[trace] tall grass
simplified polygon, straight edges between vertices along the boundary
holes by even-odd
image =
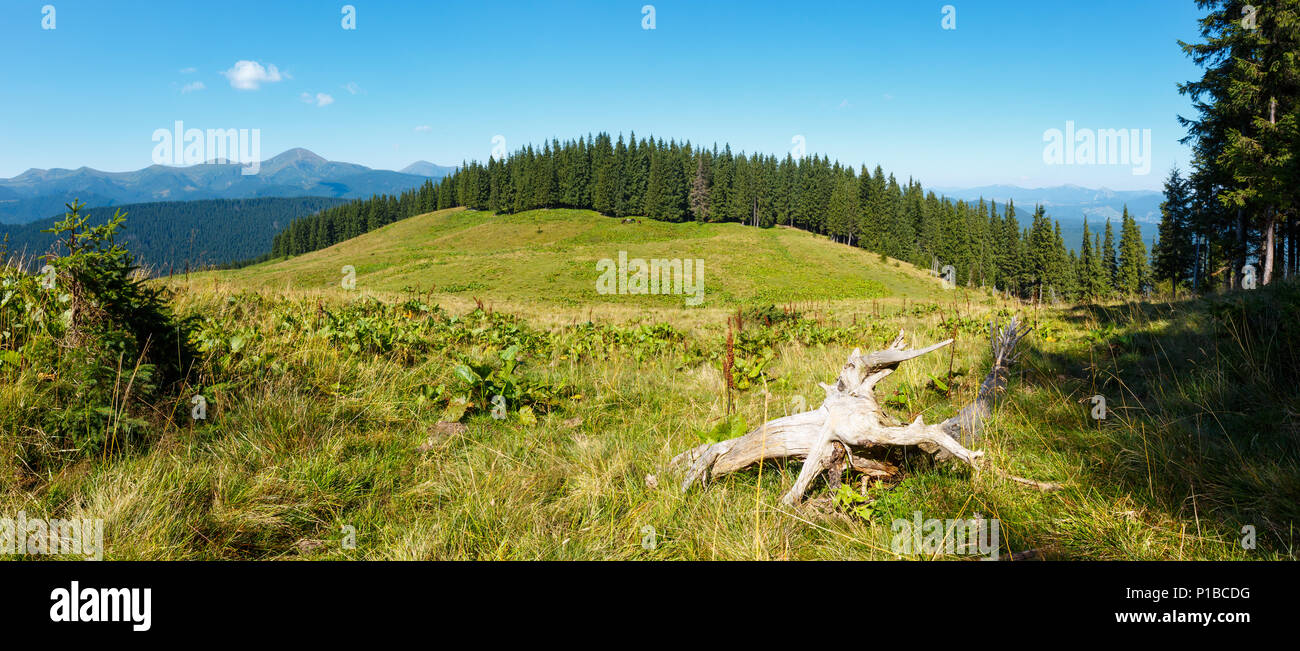
[[[903,477],[879,491],[871,520],[812,507],[790,510],[778,500],[796,476],[798,464],[769,464],[681,493],[667,462],[727,417],[721,358],[729,311],[700,311],[672,324],[687,335],[681,348],[638,355],[635,345],[616,345],[600,357],[533,351],[529,371],[541,382],[572,387],[572,398],[533,425],[480,413],[467,417],[463,432],[438,427],[444,408],[419,398],[427,385],[459,390],[453,370],[462,356],[483,357],[500,347],[481,338],[429,348],[405,342],[389,352],[352,351],[312,329],[286,327],[286,314],[310,322],[318,310],[345,311],[359,300],[341,291],[244,290],[233,284],[177,281],[176,310],[206,320],[207,332],[248,338],[236,353],[228,343],[209,349],[192,385],[155,409],[149,436],[124,442],[109,456],[76,458],[36,474],[6,449],[0,513],[104,518],[107,559],[892,559],[890,521],[921,511],[927,518],[998,517],[1004,553],[1033,549],[1064,559],[1237,559],[1290,557],[1297,499],[1295,383],[1279,386],[1289,330],[1261,331],[1256,319],[1294,295],[1260,289],[1259,305],[1204,302],[1111,304],[1036,310],[1037,329],[981,444],[996,469],[1066,486],[1061,491],[1041,493],[989,473],[932,464],[916,452],[899,455]],[[903,327],[916,345],[951,337],[956,316],[981,324],[999,314],[1026,309],[974,293],[934,308],[866,300],[825,302],[816,310],[821,328],[842,330],[845,338],[813,345],[784,340],[776,345],[766,384],[736,394],[736,415],[752,425],[785,412],[800,395],[812,407],[853,346],[872,348]],[[940,421],[972,398],[988,361],[986,335],[975,328],[959,328],[951,356],[935,354],[907,363],[879,388],[895,418]],[[603,311],[503,300],[492,309],[524,315],[523,325],[561,342],[589,318],[623,327],[671,318],[678,312]],[[0,433],[5,441],[23,435],[20,412],[41,408],[36,369],[7,373],[0,387]],[[186,419],[189,388],[208,394],[208,420]],[[1102,422],[1089,417],[1089,396],[1105,395],[1112,413]],[[1260,548],[1243,550],[1241,527],[1256,526]],[[450,315],[463,318],[474,306],[445,300]],[[402,328],[411,319],[390,308],[383,318]],[[951,379],[951,396],[935,389],[935,378]],[[378,294],[389,307],[405,299],[401,294]],[[344,546],[348,530],[356,533],[355,549]]]

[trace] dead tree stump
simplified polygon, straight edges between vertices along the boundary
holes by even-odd
[[[861,457],[870,448],[882,446],[917,446],[940,459],[956,459],[977,468],[983,453],[964,447],[977,445],[984,421],[992,412],[997,394],[1005,390],[1007,371],[1017,359],[1016,345],[1029,331],[1015,317],[1003,328],[990,324],[992,367],[980,387],[976,399],[951,418],[937,424],[926,425],[920,416],[909,425],[889,425],[873,391],[875,385],[894,371],[903,362],[952,344],[952,338],[922,349],[908,350],[902,330],[888,348],[865,355],[854,348],[834,385],[821,384],[827,398],[817,409],[772,420],[740,437],[694,448],[674,457],[672,466],[687,465],[681,489],[686,490],[695,482],[734,472],[763,460],[793,458],[804,459],[802,470],[782,501],[789,506],[799,503],[815,478],[826,468],[844,468],[846,463],[868,472],[882,472],[880,463]]]

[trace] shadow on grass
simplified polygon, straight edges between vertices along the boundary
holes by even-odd
[[[1070,396],[1083,420],[1096,428],[1073,428],[1065,454],[1076,457],[1089,485],[1117,491],[1173,517],[1211,525],[1225,535],[1242,535],[1243,526],[1255,526],[1259,547],[1285,554],[1293,553],[1293,529],[1300,517],[1300,283],[1282,281],[1258,290],[1173,302],[1136,302],[1115,306],[1074,306],[1058,316],[1086,334],[1081,341],[1052,345],[1031,337],[1025,355],[1038,368],[1023,376],[1025,384]],[[1108,412],[1104,420],[1089,420],[1095,395],[1104,396]]]

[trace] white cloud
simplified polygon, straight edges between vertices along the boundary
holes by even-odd
[[[362,90],[356,82],[350,82],[343,87],[351,94],[356,95],[363,92]]]
[[[317,93],[313,96],[311,93],[303,92],[300,96],[301,101],[310,104],[315,104],[320,107],[326,106],[333,103],[334,99],[331,95],[323,93]]]
[[[179,70],[180,74],[191,74],[197,71],[197,69],[193,67],[187,67]]]
[[[278,82],[285,78],[290,78],[287,74],[282,74],[274,64],[268,64],[264,67],[260,62],[245,60],[241,60],[236,62],[232,68],[221,73],[228,78],[232,87],[241,90],[257,90],[262,83],[271,83]]]
[[[427,125],[421,125],[414,128],[415,132],[431,132],[431,126]]]
[[[206,89],[206,87],[204,83],[200,81],[196,81],[184,85],[181,89],[180,93],[184,94],[196,91],[200,91]]]

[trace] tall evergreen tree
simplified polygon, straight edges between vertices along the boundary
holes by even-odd
[[[1085,217],[1080,253],[1079,265],[1080,289],[1082,296],[1089,299],[1094,299],[1106,296],[1108,283],[1103,264]]]
[[[1116,287],[1120,292],[1131,295],[1141,293],[1149,279],[1149,272],[1146,252],[1136,221],[1130,217],[1125,205],[1122,217],[1121,234]]]
[[[1030,279],[1032,290],[1030,299],[1042,300],[1045,296],[1047,288],[1053,281],[1056,274],[1055,237],[1050,221],[1045,217],[1045,208],[1041,205],[1037,205],[1033,214],[1026,246],[1026,271]]]
[[[1116,256],[1114,235],[1111,223],[1108,217],[1105,225],[1104,236],[1101,253],[1101,259],[1105,270],[1107,285],[1113,289],[1116,287],[1119,263]]]
[[[852,244],[852,238],[855,233],[859,210],[858,185],[850,170],[847,174],[841,173],[836,181],[828,210],[829,234],[838,241]]]
[[[1190,186],[1175,167],[1166,179],[1164,186],[1164,200],[1161,205],[1161,221],[1159,226],[1157,245],[1153,247],[1153,274],[1156,279],[1170,281],[1174,292],[1190,278],[1195,254],[1192,239],[1192,227],[1190,215],[1191,206]]]
[[[1179,42],[1183,50],[1204,72],[1201,78],[1179,85],[1179,91],[1191,97],[1198,116],[1178,119],[1189,131],[1183,141],[1192,143],[1192,220],[1198,232],[1196,243],[1203,259],[1194,262],[1193,272],[1228,267],[1230,273],[1220,275],[1232,287],[1251,253],[1253,239],[1263,266],[1263,283],[1272,281],[1279,227],[1292,252],[1296,251],[1295,210],[1300,181],[1296,152],[1300,117],[1300,9],[1299,0],[1280,0],[1248,6],[1238,0],[1198,0],[1199,7],[1210,11],[1200,20],[1202,43]]]
[[[1020,295],[1023,290],[1025,271],[1025,262],[1024,243],[1016,214],[1014,202],[1008,202],[999,236],[1000,247],[998,264],[1000,280],[1003,284],[1002,288],[1014,294]]]
[[[692,216],[696,221],[703,222],[709,221],[710,187],[708,175],[709,168],[706,154],[698,157],[699,160],[689,195],[689,205]]]

